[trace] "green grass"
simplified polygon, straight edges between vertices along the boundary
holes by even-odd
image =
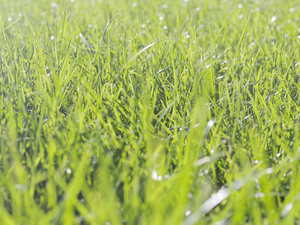
[[[198,224],[300,224],[300,90],[299,86],[300,72],[300,10],[296,1],[288,0],[261,1],[173,0],[158,1],[94,0],[90,1],[2,0],[0,4],[0,127],[0,224],[67,224],[115,225],[122,224],[188,225]]]

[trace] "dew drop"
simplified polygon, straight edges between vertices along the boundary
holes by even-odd
[[[53,3],[50,5],[54,8],[57,8],[58,6],[58,4],[57,3]]]
[[[185,212],[185,215],[188,216],[191,214],[191,211],[189,210]]]
[[[271,22],[274,23],[276,20],[277,19],[276,16],[274,16],[271,18]]]

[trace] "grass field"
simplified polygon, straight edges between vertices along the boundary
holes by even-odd
[[[0,225],[54,224],[111,225],[153,224],[157,225],[226,224],[300,224],[300,63],[300,9],[296,1],[288,0],[259,1],[233,0],[156,0],[150,1],[102,0],[60,0],[54,1],[38,0],[0,0],[0,202]]]

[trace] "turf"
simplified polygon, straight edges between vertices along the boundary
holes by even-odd
[[[299,137],[300,99],[299,6],[291,0],[257,1],[177,0],[129,1],[123,0],[93,1],[0,0],[0,19],[0,169],[0,224],[92,224],[129,224],[184,224],[300,224],[300,141]]]

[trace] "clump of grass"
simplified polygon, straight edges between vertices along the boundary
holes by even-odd
[[[299,218],[299,115],[299,22],[298,9],[293,1],[256,2],[252,1],[153,1],[149,2],[109,1],[24,1],[1,2],[0,69],[0,198],[1,224],[232,224],[299,224]]]

